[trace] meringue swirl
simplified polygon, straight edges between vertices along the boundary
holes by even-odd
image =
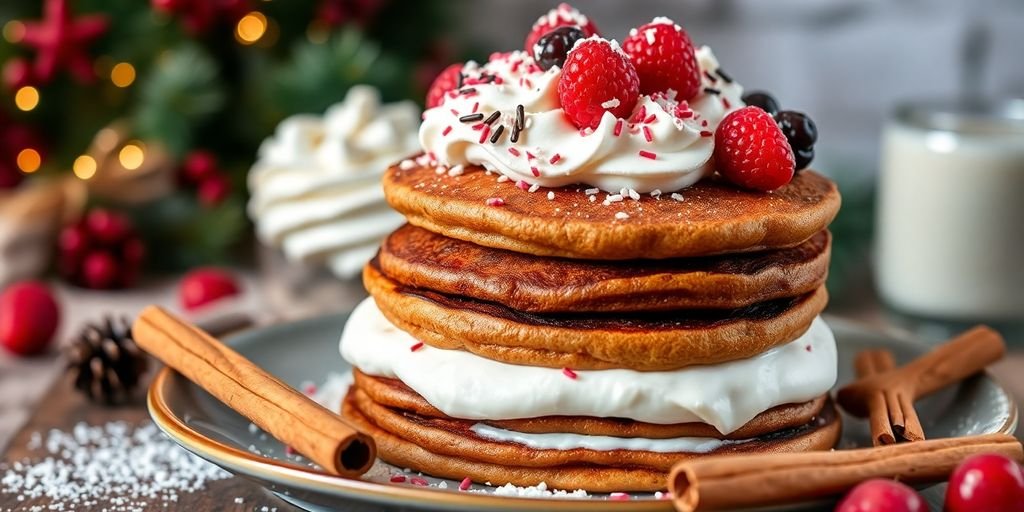
[[[471,87],[470,93],[449,93],[441,105],[426,111],[419,132],[420,143],[427,154],[444,166],[477,164],[515,180],[546,187],[554,187],[582,183],[615,194],[625,189],[643,193],[658,191],[669,192],[689,186],[713,172],[711,159],[714,147],[714,130],[727,113],[743,106],[741,84],[716,76],[719,65],[711,50],[705,46],[695,52],[706,89],[689,101],[678,101],[673,91],[640,97],[630,117],[621,121],[608,111],[594,130],[580,130],[571,123],[561,109],[557,90],[562,71],[557,67],[542,71],[525,52],[517,51],[495,55],[483,66],[470,62],[463,67],[464,85],[462,92]],[[516,121],[517,105],[523,105],[525,126],[517,143],[512,143],[509,134]],[[460,117],[476,113],[489,116],[496,111],[500,113],[495,121],[481,128],[479,123],[460,122]],[[499,125],[504,126],[504,134],[491,144],[490,138]]]

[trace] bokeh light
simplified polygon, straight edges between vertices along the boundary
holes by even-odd
[[[23,111],[30,111],[36,108],[39,102],[40,98],[38,90],[32,86],[25,86],[18,89],[15,94],[15,103],[18,108]]]
[[[127,62],[120,62],[113,66],[110,75],[110,79],[115,86],[123,88],[130,86],[135,81],[136,75],[136,71],[133,65]]]
[[[75,159],[72,168],[75,175],[82,180],[87,180],[93,177],[97,170],[97,164],[94,158],[87,155],[81,155]]]
[[[237,24],[235,34],[236,38],[240,43],[248,45],[254,44],[266,33],[267,27],[267,19],[262,13],[254,11],[241,18]]]
[[[28,174],[36,172],[41,167],[42,159],[38,151],[32,148],[24,148],[17,154],[16,161],[18,168],[24,173]]]
[[[131,170],[135,170],[142,166],[145,158],[144,150],[138,142],[127,143],[124,147],[121,148],[118,156],[120,164],[126,169]]]

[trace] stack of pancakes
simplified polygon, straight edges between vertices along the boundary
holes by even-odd
[[[354,312],[342,340],[342,353],[355,367],[355,382],[343,405],[343,416],[375,437],[383,460],[440,477],[486,482],[611,492],[663,489],[669,467],[683,458],[722,453],[830,449],[839,437],[840,423],[827,394],[835,373],[835,346],[827,327],[817,317],[828,301],[824,286],[829,260],[830,236],[826,228],[840,207],[835,184],[810,170],[799,173],[790,184],[770,195],[745,191],[711,178],[672,196],[649,196],[612,202],[580,185],[531,193],[478,167],[452,177],[422,160],[390,168],[383,179],[387,200],[410,222],[386,238],[377,257],[364,268],[364,281],[372,297]],[[677,400],[685,415],[658,413],[678,395],[699,398]],[[819,379],[800,380],[805,366],[828,366],[832,369],[805,368]],[[662,381],[667,389],[640,389]]]

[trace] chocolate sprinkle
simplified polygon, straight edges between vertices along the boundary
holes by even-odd
[[[524,106],[520,103],[516,108],[516,114],[515,127],[518,131],[524,129]]]
[[[477,92],[476,88],[471,87],[469,88],[461,89],[459,94],[463,94],[463,95],[475,93]]]
[[[520,132],[520,128],[517,126],[513,126],[510,138],[511,143],[518,143]]]
[[[460,122],[465,123],[470,123],[482,120],[484,117],[482,113],[475,113],[477,114],[472,114],[461,116],[459,119]]]
[[[500,116],[501,115],[500,111],[497,111],[497,110],[492,113],[483,121],[485,125],[490,125],[494,123]]]
[[[497,129],[496,129],[489,139],[492,144],[497,143],[503,133],[504,129],[504,125],[498,125]]]
[[[715,72],[723,80],[728,83],[732,83],[733,81],[732,77],[725,72],[720,68],[719,68],[715,70]]]
[[[716,82],[717,80],[716,78],[707,71],[704,71],[703,73],[706,78],[710,81],[712,82]]]
[[[705,93],[709,94],[716,95],[720,94],[721,91],[717,89],[709,87],[706,87],[703,89]]]

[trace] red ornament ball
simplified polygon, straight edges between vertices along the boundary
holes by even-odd
[[[928,506],[922,497],[913,489],[901,483],[892,480],[880,479],[872,479],[861,483],[849,492],[836,508],[834,512],[928,512]]]
[[[217,206],[230,196],[232,189],[231,183],[227,176],[223,174],[215,174],[203,180],[198,186],[197,195],[200,204],[207,208],[211,208]]]
[[[1024,471],[1018,463],[1004,456],[996,454],[980,454],[968,458],[961,463],[951,476],[946,492],[946,511],[951,512],[984,511],[1024,512]]]
[[[134,285],[145,262],[146,252],[145,244],[137,234],[130,220],[122,214],[104,209],[93,209],[81,221],[63,229],[58,238],[58,268],[61,275],[70,282],[91,289],[118,289]]]
[[[197,184],[219,172],[218,164],[216,156],[211,152],[204,150],[195,150],[186,155],[181,167],[181,177],[184,182],[190,184]]]
[[[179,296],[181,304],[186,310],[192,311],[226,298],[238,295],[240,291],[240,287],[235,277],[230,273],[224,270],[216,268],[200,268],[190,272],[183,277],[179,287]]]
[[[50,344],[59,325],[60,317],[58,305],[49,287],[42,283],[31,281],[24,281],[10,286],[0,294],[0,344],[14,354],[25,356],[38,354],[44,352]]]

